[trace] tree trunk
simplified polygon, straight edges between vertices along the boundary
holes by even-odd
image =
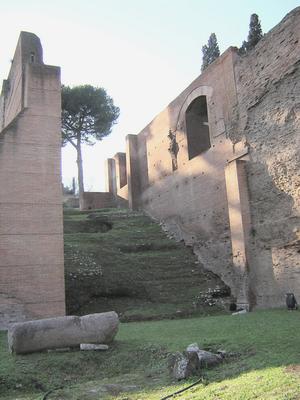
[[[82,159],[81,146],[80,139],[77,143],[77,157],[78,175],[78,179],[79,197],[79,201],[80,209],[82,209],[83,205],[83,195],[84,191],[83,172]]]

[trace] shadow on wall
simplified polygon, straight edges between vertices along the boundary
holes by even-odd
[[[141,197],[141,206],[153,217],[163,221],[166,230],[178,240],[184,240],[185,244],[193,248],[203,266],[220,276],[224,282],[233,288],[238,285],[239,278],[235,276],[236,272],[233,268],[225,182],[224,169],[233,153],[233,145],[226,137],[225,133],[218,137],[211,137],[211,145],[199,150],[199,154],[189,160],[187,142],[185,135],[186,121],[181,122],[181,129],[178,133],[180,147],[178,155],[180,157],[180,152],[185,154],[181,159],[177,170],[173,172],[172,163],[172,156],[168,148],[168,136],[171,118],[170,114],[177,115],[170,107],[158,117],[163,120],[149,126],[141,133],[145,135],[150,131],[147,143],[147,150],[149,158],[149,184],[146,189],[145,185]],[[160,128],[162,135],[158,134]]]
[[[253,289],[256,293],[258,305],[275,306],[284,304],[284,296],[286,292],[294,292],[300,302],[300,289],[299,282],[300,272],[299,239],[297,235],[300,226],[299,207],[299,179],[300,157],[299,153],[300,139],[299,133],[300,129],[300,66],[298,62],[290,66],[285,75],[277,77],[270,83],[256,103],[250,102],[245,111],[247,122],[244,129],[239,130],[245,135],[250,148],[252,160],[247,167],[251,206],[252,231],[253,237],[251,250],[254,268]]]
[[[185,243],[193,246],[204,266],[218,274],[231,286],[238,286],[239,277],[235,273],[232,265],[230,232],[227,221],[228,215],[226,195],[224,191],[224,182],[223,169],[227,165],[228,155],[224,157],[224,145],[228,153],[232,152],[232,141],[222,138],[212,138],[212,148],[187,162],[190,168],[180,168],[172,172],[172,159],[170,153],[164,149],[164,158],[163,163],[155,163],[151,167],[155,172],[151,172],[156,178],[143,194],[142,203],[152,216],[159,215],[159,210],[163,202],[167,203],[161,217],[166,224],[167,228],[179,240],[185,239]],[[279,256],[275,255],[277,248],[295,237],[293,233],[296,223],[295,217],[290,217],[293,212],[293,198],[277,188],[266,164],[250,161],[247,167],[249,187],[251,195],[251,214],[253,221],[251,243],[248,244],[251,253],[249,274],[250,282],[250,300],[253,305],[269,307],[283,306],[285,300],[284,296],[285,292],[294,291],[295,283],[291,284],[295,273],[292,269],[292,263],[287,262],[288,256],[281,261]],[[260,234],[262,230],[271,232],[273,227],[277,227],[279,233],[282,228],[288,237],[282,240],[280,244],[266,242]],[[271,215],[267,224],[256,218],[260,208],[262,208],[264,216]],[[269,130],[274,129],[274,125],[278,124],[275,118],[264,118],[270,125]],[[280,215],[284,209],[286,221],[283,225]],[[186,201],[187,194],[190,200],[185,210],[181,208]],[[219,197],[214,193],[209,200],[210,187],[214,192],[219,191]],[[195,189],[195,184],[203,188],[200,194]],[[215,219],[219,223],[213,223],[215,214],[220,215]],[[291,218],[295,221],[295,225],[290,226]],[[276,232],[272,232],[271,237],[276,239]],[[279,262],[291,264],[289,268]],[[273,265],[275,257],[277,265]],[[222,227],[221,233],[217,226]],[[254,154],[256,149],[251,149]],[[227,140],[228,146],[224,144]]]
[[[277,188],[269,172],[266,164],[255,162],[250,162],[247,167],[250,197],[252,227],[251,248],[251,263],[250,276],[252,299],[257,306],[273,307],[285,305],[285,293],[290,292],[294,292],[299,299],[300,294],[297,281],[293,278],[295,274],[300,274],[299,255],[298,253],[298,263],[295,257],[291,252],[288,244],[295,241],[295,229],[299,223],[299,218],[293,215],[293,208],[294,202],[292,197]],[[274,259],[279,249],[285,252],[285,257],[278,261],[274,265]]]
[[[297,276],[288,272],[282,260],[288,261],[289,256],[281,258],[282,249],[276,254],[278,247],[282,248],[295,238],[289,223],[297,219],[293,215],[293,197],[290,192],[291,184],[281,190],[273,170],[278,162],[297,165],[281,155],[288,153],[287,148],[295,131],[295,121],[298,111],[295,99],[299,92],[296,77],[297,69],[295,65],[275,82],[268,66],[268,85],[264,86],[260,80],[267,69],[264,64],[255,77],[259,88],[259,98],[255,90],[248,89],[253,86],[252,77],[258,52],[246,59],[239,59],[235,51],[229,50],[204,74],[198,78],[147,126],[135,139],[134,167],[140,185],[134,196],[139,199],[138,205],[155,218],[165,222],[168,230],[185,243],[193,246],[204,266],[220,276],[230,286],[237,286],[238,282],[232,259],[231,242],[240,238],[250,252],[249,262],[252,302],[269,307],[283,305],[283,294],[287,287],[285,276]],[[252,236],[245,241],[243,233],[245,226],[242,221],[235,235],[229,226],[227,194],[231,192],[238,202],[230,204],[230,212],[236,215],[236,219],[243,220],[239,185],[224,177],[224,170],[228,163],[238,159],[248,160],[251,156],[247,169],[248,184],[251,197]],[[273,232],[268,241],[263,238],[274,226],[284,231],[281,237],[287,236],[280,245],[273,241],[277,234]],[[189,135],[188,130],[195,134],[201,124],[205,126],[203,147],[199,145],[194,134]],[[170,149],[170,139],[175,137],[177,147],[176,169]],[[253,62],[253,71],[245,75],[245,64]],[[197,109],[202,108],[205,97],[207,106],[203,113]],[[290,87],[281,88],[283,80]],[[291,132],[286,130],[291,119]],[[194,141],[199,147],[196,152],[193,145]],[[277,272],[274,263],[275,258],[279,267]],[[131,181],[135,181],[135,176],[131,174]],[[290,154],[296,158],[295,150]],[[226,193],[225,180],[229,188]],[[244,254],[240,253],[237,257],[243,258]],[[234,125],[235,134],[230,132]],[[226,74],[220,73],[226,67]],[[288,103],[291,107],[284,108]]]

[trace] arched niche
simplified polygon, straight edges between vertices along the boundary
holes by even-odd
[[[209,127],[208,121],[207,100],[206,95],[202,95],[197,97],[191,102],[186,110],[185,115],[185,120],[187,143],[188,154],[188,158],[191,159],[206,151],[211,147]]]
[[[178,140],[180,143],[180,150],[178,157],[180,165],[184,165],[186,161],[190,160],[200,154],[204,152],[210,148],[210,141],[209,122],[210,118],[209,113],[209,106],[213,93],[212,87],[208,86],[200,86],[190,91],[186,96],[180,108],[176,124],[176,130],[178,133]]]

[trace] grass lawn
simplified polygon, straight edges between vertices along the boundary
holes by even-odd
[[[183,400],[205,399],[216,400],[254,399],[269,400],[300,400],[300,313],[283,310],[262,311],[236,316],[228,314],[229,290],[220,279],[200,265],[190,249],[168,238],[159,226],[142,213],[134,213],[127,210],[106,209],[90,212],[67,210],[64,214],[65,246],[65,271],[68,314],[84,314],[113,310],[117,311],[122,321],[116,339],[108,351],[96,352],[46,352],[20,356],[8,354],[6,334],[0,331],[0,399],[7,400],[110,400],[159,400],[200,379],[201,383],[173,398]],[[188,381],[174,382],[167,369],[170,353],[182,351],[190,344],[196,342],[203,349],[215,351],[220,349],[232,353],[232,357],[215,369],[205,370]]]
[[[240,400],[254,399],[269,400],[292,400],[300,399],[300,313],[283,310],[272,310],[255,312],[237,316],[216,316],[185,319],[127,323],[122,323],[114,344],[105,352],[89,352],[41,353],[19,356],[10,355],[7,350],[5,333],[1,333],[0,356],[0,398],[7,400],[42,400],[44,394],[49,390],[62,386],[63,388],[50,393],[47,399],[66,400],[70,399],[81,400],[115,399],[122,400],[158,400],[200,378],[196,376],[187,382],[173,382],[167,371],[167,360],[170,353],[184,350],[187,345],[196,342],[204,349],[221,349],[236,354],[230,360],[214,369],[202,371],[202,383],[176,397],[182,400],[206,399],[213,400],[221,399]]]

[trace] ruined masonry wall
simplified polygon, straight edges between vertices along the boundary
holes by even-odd
[[[203,266],[220,276],[232,289],[235,296],[239,291],[239,275],[232,266],[232,254],[224,169],[228,161],[248,152],[242,144],[236,149],[228,138],[233,109],[237,102],[233,66],[233,61],[236,56],[235,50],[230,48],[211,66],[182,93],[137,136],[138,148],[138,159],[136,163],[136,168],[140,173],[140,186],[139,207],[143,209],[155,219],[163,221],[164,225],[168,232],[178,240],[184,240],[186,244],[193,247]],[[209,150],[189,160],[187,146],[185,112],[189,104],[200,95],[207,96],[211,146]],[[173,172],[171,156],[168,150],[169,144],[168,134],[170,129],[176,132],[176,139],[179,146],[178,159],[178,169]]]
[[[103,192],[84,192],[82,198],[82,209],[85,210],[116,207],[116,203],[112,194],[113,193]]]
[[[8,322],[45,317],[65,315],[64,274],[61,177],[60,124],[61,105],[60,100],[60,68],[42,64],[42,50],[39,39],[31,33],[21,32],[8,80],[4,82],[1,97],[0,166],[0,328],[4,328]]]
[[[300,183],[299,179],[300,155],[300,7],[290,13],[259,42],[256,47],[243,57],[239,56],[236,48],[230,48],[213,63],[139,134],[127,136],[126,160],[129,206],[134,209],[143,209],[155,219],[162,221],[169,234],[193,248],[203,266],[217,274],[229,285],[239,304],[246,307],[275,307],[284,305],[286,292],[293,292],[300,303],[300,230],[299,207]],[[188,156],[187,133],[185,113],[192,101],[200,96],[206,96],[211,148],[190,160]],[[177,157],[178,169],[173,171],[168,134],[170,130],[176,137],[179,150]]]
[[[275,304],[282,304],[285,292],[293,292],[300,301],[300,146],[300,7],[286,16],[282,22],[268,33],[248,56],[237,60],[235,68],[238,98],[239,119],[233,140],[246,139],[252,159],[247,168],[250,196],[252,229],[251,250],[252,265],[251,276],[251,288],[256,305],[271,306]]]

